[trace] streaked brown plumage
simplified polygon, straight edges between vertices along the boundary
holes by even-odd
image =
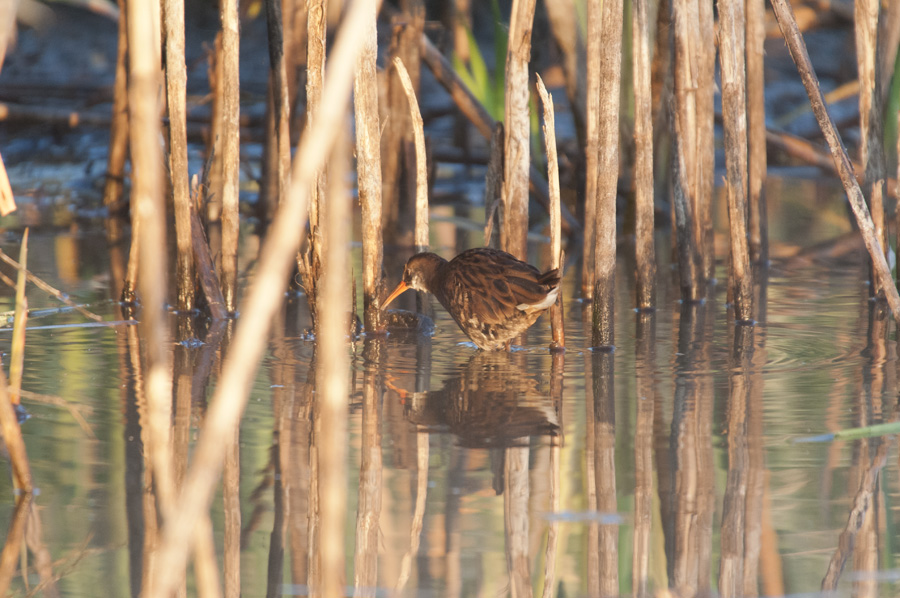
[[[409,288],[432,293],[455,320],[462,330],[479,348],[490,351],[505,348],[509,341],[529,328],[556,300],[559,290],[560,275],[557,269],[542,273],[536,268],[503,251],[487,248],[478,248],[465,251],[448,262],[434,253],[420,253],[411,257],[405,267],[402,280],[383,304],[385,308],[395,298]]]

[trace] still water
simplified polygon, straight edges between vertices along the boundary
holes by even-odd
[[[438,306],[433,335],[396,331],[385,340],[359,340],[353,347],[349,410],[346,547],[348,593],[367,596],[549,596],[680,595],[818,595],[824,583],[846,597],[900,594],[900,534],[892,524],[900,490],[896,437],[837,442],[796,442],[810,436],[897,418],[897,333],[884,305],[869,300],[865,264],[857,259],[819,259],[804,250],[847,230],[844,220],[826,217],[817,207],[784,206],[773,188],[773,266],[759,278],[756,327],[734,326],[722,283],[704,305],[681,305],[665,250],[660,248],[659,309],[651,315],[632,311],[633,265],[623,256],[618,263],[615,352],[590,351],[590,308],[572,299],[578,287],[574,263],[565,276],[567,352],[550,353],[548,323],[542,318],[511,355],[477,352]],[[64,596],[131,596],[140,588],[145,542],[155,524],[147,506],[140,343],[133,325],[86,326],[82,314],[55,312],[30,318],[25,360],[24,403],[32,417],[22,426],[38,493],[29,533],[26,576],[13,579],[13,595],[26,595],[39,586]],[[238,487],[222,489],[211,507],[219,565],[245,596],[306,595],[315,570],[310,507],[314,343],[303,296],[293,295],[276,325],[241,427]],[[107,250],[101,231],[32,231],[30,269],[111,322],[124,317],[111,298],[121,257]],[[178,477],[202,422],[229,332],[197,321],[193,330],[173,315],[174,433]],[[448,257],[481,240],[455,227],[453,209],[435,208],[432,244]],[[14,503],[10,475],[0,477],[0,524],[10,526]],[[54,300],[31,288],[30,308],[55,307]],[[241,264],[251,268],[258,242],[247,238]],[[388,265],[389,285],[398,278],[403,257]],[[13,291],[3,288],[0,310],[12,309]],[[2,249],[16,256],[17,233],[11,233]],[[10,333],[2,330],[0,351],[9,352]],[[226,556],[239,554],[239,571]],[[546,259],[535,245],[533,261]]]

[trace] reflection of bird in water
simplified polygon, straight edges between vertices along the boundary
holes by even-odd
[[[405,267],[402,280],[383,304],[385,308],[395,298],[409,288],[432,293],[450,314],[462,330],[479,348],[490,351],[508,348],[511,340],[529,328],[556,300],[559,290],[560,275],[557,269],[542,273],[537,269],[505,252],[489,248],[475,248],[463,252],[448,262],[434,253],[420,253],[411,257]]]
[[[446,378],[440,390],[417,394],[406,402],[406,417],[413,423],[431,428],[446,429],[458,437],[460,445],[473,448],[489,448],[528,445],[529,436],[557,435],[559,429],[558,416],[551,396],[538,388],[538,382],[527,374],[517,361],[517,356],[504,353],[489,353],[479,352],[474,354],[462,370]]]

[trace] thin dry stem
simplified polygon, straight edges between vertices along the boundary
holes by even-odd
[[[556,143],[554,108],[552,98],[546,88],[541,77],[537,74],[537,87],[543,106],[543,128],[548,164],[548,180],[551,200],[550,221],[550,269],[561,269],[561,220],[560,207],[561,201],[559,183],[558,158]],[[562,293],[560,293],[550,312],[552,336],[552,347],[561,348],[565,346],[565,338],[562,313]]]
[[[602,24],[602,0],[587,0],[587,68],[586,131],[585,154],[586,163],[585,174],[585,214],[582,261],[582,297],[589,298],[593,297],[595,276],[595,264],[594,259],[597,199],[597,186],[600,173],[598,160],[600,141],[600,83]]]
[[[9,455],[16,487],[27,493],[33,490],[32,479],[25,445],[15,411],[9,396],[6,375],[0,367],[0,428]]]
[[[765,116],[764,44],[765,38],[765,0],[746,0],[746,50],[748,121],[748,189],[750,254],[753,261],[765,264],[768,260],[768,231],[765,186],[767,171],[766,129]]]
[[[416,157],[416,187],[415,238],[416,252],[427,251],[429,244],[429,226],[427,168],[423,121],[410,76],[399,57],[395,57],[393,62],[408,100],[415,143]]]
[[[22,385],[25,344],[26,327],[28,316],[28,305],[25,293],[27,269],[28,241],[29,231],[26,227],[22,241],[20,251],[19,267],[16,286],[16,293],[15,314],[10,361],[10,378],[9,393],[11,402],[15,405],[19,405]]]
[[[634,126],[635,154],[634,176],[635,188],[635,226],[637,275],[636,282],[637,308],[650,309],[655,303],[655,285],[656,271],[654,241],[654,201],[652,100],[651,93],[650,28],[648,0],[634,0],[632,8],[633,30],[632,52],[635,111]]]
[[[238,3],[234,0],[220,0],[220,9],[222,29],[222,47],[218,60],[222,67],[222,113],[221,146],[222,150],[223,182],[221,199],[222,209],[222,241],[221,280],[226,309],[233,312],[236,308],[237,264],[239,233],[239,184],[240,162],[239,148],[240,136],[239,124],[240,110],[239,53],[239,26]]]
[[[222,368],[222,377],[217,387],[194,453],[194,459],[172,519],[166,522],[158,557],[160,575],[157,596],[169,596],[178,580],[184,575],[186,560],[192,546],[196,524],[209,507],[214,487],[222,469],[225,447],[220,439],[233,437],[249,395],[249,390],[265,346],[273,316],[282,303],[282,295],[271,291],[283,285],[300,244],[303,227],[297,227],[307,214],[309,190],[314,175],[345,125],[342,119],[345,114],[357,56],[362,46],[364,29],[368,26],[368,12],[361,1],[357,0],[347,14],[333,51],[328,81],[324,89],[319,119],[304,133],[294,161],[291,187],[277,214],[262,250],[254,282],[246,297],[232,347]]]
[[[123,235],[123,229],[121,220],[126,158],[128,145],[127,80],[127,67],[126,0],[118,0],[119,11],[117,53],[108,156],[106,177],[103,196],[103,205],[108,211],[106,222],[107,239],[113,243],[120,241]]]

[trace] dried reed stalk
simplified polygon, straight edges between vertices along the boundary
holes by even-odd
[[[221,51],[216,60],[222,65],[222,77],[221,81],[222,105],[221,125],[222,175],[223,180],[221,197],[222,213],[221,283],[226,309],[232,313],[236,309],[237,261],[239,234],[239,184],[240,162],[239,148],[240,136],[239,126],[240,108],[239,54],[239,25],[238,2],[234,0],[220,0],[220,11],[222,31]]]
[[[698,69],[693,91],[696,99],[696,155],[693,159],[695,167],[696,194],[692,196],[695,217],[694,224],[699,253],[700,278],[707,283],[715,278],[715,261],[712,205],[714,188],[715,162],[714,98],[716,85],[715,72],[715,47],[709,40],[716,30],[713,11],[713,2],[704,0],[692,0],[696,2],[697,25],[689,30],[691,48],[696,54]]]
[[[649,309],[654,306],[656,270],[654,240],[653,128],[652,115],[650,39],[651,32],[648,0],[633,0],[632,11],[632,52],[635,113],[634,120],[635,159],[634,172],[635,200],[635,228],[637,276],[636,281],[636,301],[638,309]]]
[[[582,297],[589,299],[593,297],[595,277],[595,264],[594,259],[597,201],[598,191],[597,187],[600,174],[599,156],[600,142],[600,102],[602,30],[602,0],[587,0],[587,61],[586,90],[585,194],[585,212],[582,261]]]
[[[718,0],[719,26],[719,35],[722,42],[719,47],[721,76],[725,151],[727,175],[725,185],[729,216],[731,244],[731,278],[736,316],[739,321],[750,321],[752,317],[752,274],[750,267],[747,227],[746,195],[747,191],[747,131],[745,61],[745,36],[744,0]]]
[[[223,562],[224,592],[225,598],[239,598],[241,594],[241,539],[242,533],[240,487],[240,454],[239,429],[235,428],[231,436],[220,439],[225,448],[222,487],[222,502],[224,522],[223,541]],[[195,530],[195,538],[205,525],[201,523]],[[204,514],[204,518],[208,518],[209,514]],[[230,334],[226,334],[226,342]]]
[[[320,229],[320,205],[324,201],[326,180],[326,173],[324,166],[316,173],[310,189],[310,196],[308,213],[309,223],[308,249],[298,258],[302,265],[299,269],[306,294],[314,329],[318,335],[319,326],[318,321],[318,283],[321,273],[323,241]],[[309,0],[307,8],[307,37],[306,126],[310,127],[317,120],[320,109],[325,67],[327,25],[325,0]]]
[[[184,0],[164,0],[163,5],[164,15],[165,69],[168,116],[169,172],[174,204],[176,243],[176,304],[179,311],[190,312],[194,305],[194,272],[191,230],[189,177],[187,151],[186,108],[186,86]]]
[[[349,358],[345,338],[348,327],[346,299],[350,292],[348,247],[351,209],[348,191],[343,183],[347,169],[347,141],[339,138],[332,151],[329,168],[332,175],[325,218],[327,244],[325,262],[327,266],[322,279],[322,299],[317,356],[318,367],[316,385],[320,398],[315,402],[320,412],[320,431],[318,453],[319,556],[321,571],[320,595],[326,598],[344,597],[344,536],[347,496],[347,406]]]
[[[244,301],[233,344],[222,367],[222,376],[214,394],[174,516],[166,522],[158,557],[160,576],[156,596],[169,596],[178,580],[184,575],[187,557],[193,544],[195,527],[209,506],[215,484],[221,471],[226,447],[220,439],[233,437],[248,398],[249,391],[264,348],[273,316],[282,304],[282,295],[271,291],[283,285],[300,244],[303,228],[297,226],[307,214],[310,184],[340,132],[345,130],[344,117],[356,62],[370,18],[363,1],[357,0],[346,15],[333,51],[328,81],[324,87],[319,118],[309,127],[301,140],[293,165],[290,190],[280,207],[262,249],[254,281]]]
[[[700,192],[697,105],[699,91],[695,75],[699,70],[699,59],[692,50],[691,31],[699,27],[699,17],[694,0],[673,0],[672,15],[674,38],[674,98],[672,119],[673,133],[673,167],[674,183],[673,202],[682,300],[692,302],[701,298],[700,240],[696,199]]]
[[[428,251],[429,243],[429,217],[427,171],[427,162],[425,145],[423,121],[412,82],[406,68],[399,57],[395,57],[393,63],[408,101],[409,107],[410,120],[412,125],[416,156],[416,184],[415,239],[416,252]]]
[[[886,170],[883,143],[883,119],[882,96],[880,92],[881,76],[877,68],[877,38],[880,2],[873,0],[858,0],[854,5],[857,58],[859,78],[860,142],[860,157],[865,173],[865,184],[869,197],[869,206],[876,235],[885,250],[889,249],[884,202]],[[877,280],[873,280],[871,289],[876,296],[883,292]]]
[[[0,367],[0,428],[9,456],[12,467],[15,487],[25,493],[29,493],[33,490],[32,479],[26,449],[17,417],[8,389],[6,376]]]
[[[382,190],[380,141],[381,131],[378,104],[378,85],[376,69],[377,47],[377,11],[375,2],[368,2],[369,24],[364,33],[364,45],[358,61],[354,84],[354,106],[356,125],[357,178],[362,217],[364,312],[365,329],[369,334],[383,330],[380,305],[382,278],[383,247],[381,194]]]
[[[747,89],[748,165],[749,240],[751,261],[767,264],[768,260],[768,238],[767,207],[765,193],[767,165],[765,108],[764,52],[765,30],[765,0],[746,0],[746,55]]]
[[[387,122],[391,124],[385,128],[382,140],[382,184],[383,220],[387,238],[402,242],[402,238],[409,230],[412,223],[410,206],[414,195],[412,185],[400,183],[411,179],[404,166],[407,147],[415,142],[413,135],[414,124],[410,121],[411,115],[407,105],[405,88],[395,69],[387,68],[387,104],[385,108]],[[425,21],[425,9],[422,0],[406,1],[403,12],[392,16],[393,32],[389,52],[390,64],[399,59],[407,69],[413,91],[419,90],[420,60],[420,43]],[[405,191],[404,196],[400,195],[401,190]]]
[[[112,243],[120,242],[124,234],[121,217],[123,212],[123,195],[126,160],[128,145],[127,80],[127,67],[126,0],[118,0],[119,11],[117,52],[108,156],[106,178],[103,195],[103,204],[107,211],[106,225],[107,239]]]
[[[211,257],[209,245],[198,214],[194,208],[194,204],[192,200],[190,208],[192,243],[197,276],[198,280],[206,298],[210,313],[214,320],[221,320],[227,318],[228,314],[215,271],[215,267]]]
[[[543,106],[543,130],[547,155],[548,173],[548,180],[551,200],[550,221],[550,269],[561,269],[561,216],[559,207],[561,203],[559,183],[558,158],[556,143],[554,107],[552,98],[546,88],[540,75],[536,75],[537,81],[537,87]],[[551,349],[564,349],[565,345],[562,293],[560,293],[550,311],[552,338]]]
[[[288,85],[287,64],[285,53],[284,26],[282,11],[282,0],[266,0],[266,4],[270,66],[270,82],[272,93],[276,146],[277,152],[274,157],[276,165],[276,191],[275,196],[279,201],[289,186],[291,150],[290,127],[290,98]]]
[[[616,252],[616,200],[619,169],[619,151],[618,147],[623,18],[623,0],[604,0],[602,8],[602,36],[603,42],[599,63],[599,84],[596,205],[594,231],[594,280],[592,325],[594,346],[611,346],[614,342],[614,307]]]
[[[501,230],[501,248],[520,259],[527,260],[527,252],[530,152],[529,81],[528,65],[531,54],[531,38],[536,0],[513,0],[510,19],[510,28],[506,64],[505,118],[504,179],[502,190],[503,219]]]
[[[895,319],[900,319],[900,295],[891,277],[890,268],[887,263],[861,190],[855,178],[850,160],[845,150],[840,136],[827,110],[818,81],[810,61],[808,53],[790,6],[786,0],[772,0],[772,5],[781,30],[805,87],[814,113],[831,151],[837,169],[867,249],[872,260],[876,276],[883,289]]]
[[[175,496],[173,477],[172,446],[170,440],[172,392],[171,372],[168,362],[169,335],[165,305],[167,284],[165,205],[162,183],[162,154],[159,142],[159,121],[160,107],[157,99],[160,82],[159,5],[138,0],[129,0],[127,9],[129,48],[129,88],[130,150],[133,170],[132,201],[133,218],[139,223],[138,248],[139,287],[142,305],[141,334],[146,346],[146,364],[144,386],[147,405],[148,442],[145,447],[152,469],[157,506],[165,521],[172,515]],[[144,592],[149,596],[153,595],[154,575],[145,576]]]
[[[16,294],[15,311],[10,360],[9,389],[9,397],[12,404],[19,405],[21,393],[24,367],[24,357],[27,319],[28,315],[28,302],[25,294],[27,274],[27,264],[29,229],[26,228],[22,239],[19,260],[19,266],[16,285]]]

